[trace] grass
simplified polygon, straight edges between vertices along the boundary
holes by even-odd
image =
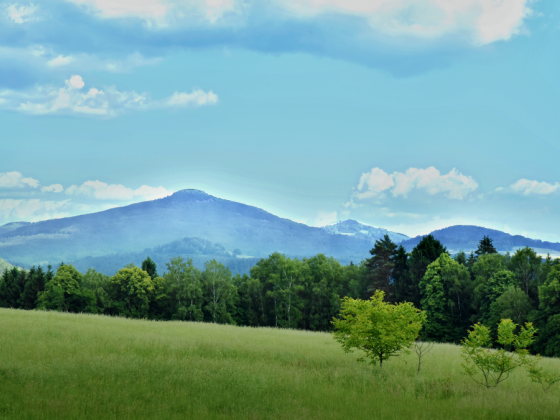
[[[438,345],[427,355],[418,378],[414,354],[393,359],[386,363],[383,373],[355,360],[357,354],[345,354],[329,334],[262,328],[258,329],[186,322],[154,322],[97,316],[0,309],[0,419],[382,419],[558,419],[560,415],[560,386],[556,385],[545,395],[537,384],[532,384],[524,372],[515,372],[511,378],[497,388],[485,390],[460,373],[460,348],[452,345]],[[549,368],[560,371],[560,360],[546,358],[543,363]]]

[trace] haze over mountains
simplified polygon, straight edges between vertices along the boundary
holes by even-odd
[[[91,267],[110,275],[129,263],[139,264],[148,255],[155,260],[161,273],[171,257],[193,258],[195,265],[201,267],[205,261],[215,258],[227,265],[235,272],[245,272],[261,258],[277,251],[292,257],[306,257],[321,253],[337,258],[341,263],[358,262],[369,257],[369,252],[376,240],[388,234],[394,242],[401,243],[409,251],[420,241],[421,237],[411,239],[404,235],[349,220],[320,228],[312,227],[273,215],[261,209],[240,203],[217,198],[198,190],[181,190],[166,198],[138,203],[91,214],[32,223],[19,222],[0,226],[0,256],[13,264],[25,267],[50,264],[57,265],[62,261],[75,264],[77,268],[84,271]],[[499,251],[506,251],[525,246],[560,251],[560,244],[538,241],[474,226],[455,226],[432,233],[451,251],[475,249],[483,235],[490,235]]]

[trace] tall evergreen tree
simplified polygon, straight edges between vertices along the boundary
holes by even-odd
[[[19,301],[22,293],[23,293],[27,279],[27,275],[25,271],[13,266],[10,270],[6,269],[3,274],[0,283],[0,306],[3,307],[12,308],[16,309],[20,307]]]
[[[373,248],[369,252],[373,256],[366,261],[366,273],[367,291],[370,295],[374,295],[375,291],[380,290],[384,292],[387,301],[391,302],[395,301],[395,287],[392,275],[393,269],[395,268],[394,255],[397,249],[397,245],[391,240],[388,234],[385,234],[383,239],[376,241]]]
[[[421,298],[418,285],[423,278],[429,265],[438,259],[441,254],[448,252],[439,240],[435,239],[432,235],[426,235],[412,251],[408,259],[409,272],[410,274],[408,287],[410,294],[410,300],[416,307],[420,307],[420,302]]]
[[[20,297],[19,302],[21,308],[29,310],[34,309],[37,305],[38,295],[45,290],[45,284],[52,279],[54,275],[52,271],[52,268],[49,264],[47,273],[43,271],[41,266],[36,268],[32,267],[27,274],[27,280],[23,291]]]
[[[478,248],[475,252],[476,255],[479,256],[488,254],[497,253],[496,249],[493,245],[493,241],[490,237],[485,235],[482,240],[480,240]]]
[[[157,277],[159,277],[157,273],[157,267],[155,262],[148,256],[142,263],[141,267],[143,271],[147,272],[149,276],[153,279]]]
[[[408,264],[408,255],[405,249],[401,244],[399,246],[393,255],[394,268],[392,274],[395,290],[395,300],[398,302],[413,302],[414,298],[413,292],[411,289],[410,274]]]

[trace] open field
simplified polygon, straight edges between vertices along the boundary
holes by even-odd
[[[415,377],[416,363],[413,355],[389,360],[382,375],[355,360],[357,354],[345,354],[329,334],[270,329],[258,329],[185,322],[152,322],[97,316],[0,309],[0,419],[137,419],[141,418],[168,419],[470,419],[558,419],[560,415],[560,388],[557,384],[546,395],[520,371],[497,388],[486,390],[460,374],[460,351],[456,345],[439,345],[427,356],[419,377]],[[560,370],[560,359],[544,359],[544,366]]]

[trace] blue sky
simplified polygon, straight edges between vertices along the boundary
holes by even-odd
[[[86,213],[167,195],[182,188],[197,188],[219,197],[257,206],[283,217],[316,226],[350,218],[413,236],[455,224],[474,224],[560,243],[560,172],[558,168],[560,111],[560,4],[552,0],[272,0],[268,2],[229,0],[76,0],[72,1],[0,2],[0,116],[2,160],[0,164],[0,222],[35,221]]]

